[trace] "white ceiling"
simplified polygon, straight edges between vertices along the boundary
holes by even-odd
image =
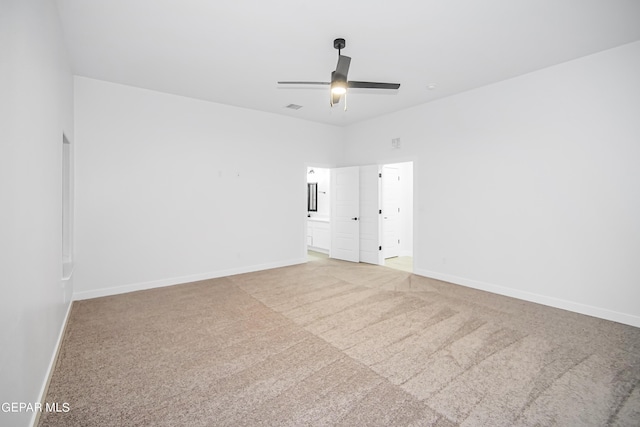
[[[346,125],[513,77],[640,39],[640,0],[340,0],[57,0],[74,74],[123,84],[336,125]],[[347,45],[342,53],[352,57],[349,79],[402,83],[398,91],[351,90],[348,95],[348,111],[343,111],[343,102],[330,109],[327,88],[277,88],[277,80],[328,81],[338,59],[332,41],[338,37],[346,38]],[[304,106],[296,111],[284,108],[291,103]]]

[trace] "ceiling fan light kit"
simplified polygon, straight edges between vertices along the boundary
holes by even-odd
[[[331,84],[331,93],[337,95],[342,95],[346,93],[347,89],[347,83],[345,80],[341,80],[335,79]]]
[[[365,81],[348,81],[348,72],[350,65],[351,57],[341,55],[341,50],[346,47],[346,42],[344,38],[336,38],[333,43],[334,48],[338,50],[338,60],[336,68],[331,74],[331,82],[288,81],[279,81],[278,84],[283,85],[306,85],[310,84],[319,85],[328,85],[330,88],[330,107],[339,103],[343,96],[345,99],[345,112],[346,110],[346,97],[348,88],[369,89],[375,89],[396,90],[400,88],[400,83],[363,82]]]

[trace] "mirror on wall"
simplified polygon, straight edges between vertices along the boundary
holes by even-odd
[[[308,186],[307,193],[307,208],[308,212],[317,212],[317,193],[318,195],[317,188],[317,183],[308,183],[307,186]]]

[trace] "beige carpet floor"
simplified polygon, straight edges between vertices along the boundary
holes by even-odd
[[[382,267],[317,258],[307,264],[97,299],[75,302],[45,401],[70,404],[68,413],[42,413],[40,426],[582,426],[640,426],[640,329],[461,287]]]

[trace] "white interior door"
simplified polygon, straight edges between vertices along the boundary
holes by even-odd
[[[401,192],[399,170],[398,166],[390,166],[384,165],[382,173],[382,191],[383,205],[382,209],[383,221],[383,238],[384,258],[398,257],[400,253],[400,216]]]
[[[331,184],[330,188],[331,198],[331,240],[330,257],[351,262],[359,262],[360,258],[359,207],[359,189],[360,167],[348,167],[331,169]]]
[[[381,265],[383,263],[382,252],[380,249],[380,230],[381,226],[380,221],[380,166],[376,165],[360,166],[360,261],[362,262]]]

